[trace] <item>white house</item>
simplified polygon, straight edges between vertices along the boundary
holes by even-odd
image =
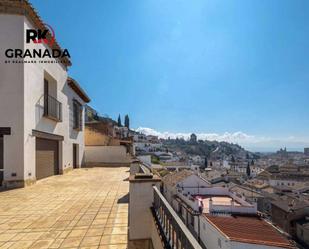
[[[167,175],[162,178],[163,186],[163,193],[165,197],[171,205],[175,208],[178,206],[178,205],[174,197],[175,197],[178,191],[179,190],[183,191],[187,193],[194,193],[198,190],[210,186],[210,183],[190,170],[185,169],[180,171],[176,171]]]
[[[151,152],[162,151],[163,147],[162,143],[161,142],[157,136],[148,135],[148,136],[145,135],[141,133],[137,133],[133,135],[134,146],[137,152]]]
[[[49,51],[55,50],[62,51],[56,41],[50,44],[42,43],[26,42],[26,35],[29,30],[43,30],[47,29],[38,15],[27,1],[13,1],[1,2],[0,11],[0,117],[0,183],[8,187],[22,187],[33,183],[37,180],[56,174],[61,174],[75,167],[80,167],[83,159],[84,143],[84,136],[83,132],[84,122],[83,107],[90,99],[74,79],[68,78],[67,68],[71,65],[69,55],[62,58],[22,58],[18,57],[8,58],[6,52],[17,49],[23,51]]]
[[[244,216],[240,215],[230,216],[221,216],[207,215],[208,214],[200,216],[200,223],[201,229],[200,234],[201,240],[207,248],[216,249],[271,249],[294,248],[287,239],[280,234],[272,226],[262,219],[256,216]]]
[[[175,198],[178,203],[175,209],[185,224],[192,233],[205,248],[218,249],[224,248],[229,249],[251,248],[254,249],[266,249],[293,248],[289,241],[264,220],[257,215],[257,209],[256,204],[252,204],[248,202],[243,198],[232,192],[228,188],[207,186],[204,188],[196,188],[189,193],[180,189]]]

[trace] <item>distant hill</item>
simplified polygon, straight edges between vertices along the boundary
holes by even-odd
[[[259,157],[256,154],[246,150],[237,144],[225,142],[212,141],[204,140],[193,141],[181,139],[162,139],[163,145],[170,151],[182,152],[188,155],[198,155],[209,158],[215,158],[220,159],[232,156],[232,155],[237,158],[241,158],[244,159],[248,157],[255,159]]]
[[[101,115],[94,109],[88,105],[86,105],[85,108],[85,121],[88,122],[100,121],[102,122],[111,123],[116,126],[117,124],[117,122],[111,118],[106,115]]]

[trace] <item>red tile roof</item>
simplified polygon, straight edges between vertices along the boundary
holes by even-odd
[[[175,186],[180,182],[193,174],[193,172],[185,169],[186,170],[183,170],[171,173],[165,176],[164,176],[162,180],[164,184],[169,185],[174,187]]]
[[[265,245],[270,246],[274,246],[284,248],[295,248],[292,244],[269,224],[262,219],[258,217],[252,216],[214,216],[207,214],[205,214],[206,219],[218,230],[232,241],[236,241],[244,243]]]
[[[78,83],[78,82],[73,79],[74,78],[68,77],[67,81],[69,86],[78,94],[81,99],[87,103],[91,102],[90,101],[90,98],[88,96]]]

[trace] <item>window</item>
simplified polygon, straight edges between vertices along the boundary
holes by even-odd
[[[73,101],[73,129],[80,130],[82,130],[82,114],[83,110],[82,106],[78,101],[74,100]]]
[[[56,97],[57,95],[57,86],[56,81],[55,81],[44,79],[44,96],[43,94],[44,102],[44,111],[43,115],[46,117],[58,122],[62,121],[62,106],[61,102],[58,101]]]

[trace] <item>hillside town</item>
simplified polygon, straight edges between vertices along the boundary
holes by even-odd
[[[73,64],[67,49],[62,49],[55,39],[54,35],[36,9],[28,0],[1,0],[0,5],[0,44],[1,48],[0,79],[0,249],[50,248],[145,249],[255,249],[309,248],[309,147],[302,152],[279,148],[277,152],[262,153],[249,151],[236,143],[201,139],[193,132],[190,137],[162,138],[153,134],[144,134],[131,127],[131,113],[112,118],[92,107],[93,98],[81,86],[86,83],[75,78],[68,70]],[[50,62],[31,56],[31,52],[41,57],[36,48],[47,52]],[[17,58],[6,58],[2,53],[5,49],[18,54]],[[61,58],[51,55],[58,51],[66,51]],[[35,34],[46,37],[41,39],[31,38]],[[26,61],[27,53],[31,60]]]
[[[234,144],[198,140],[197,136],[192,133],[189,140],[179,139],[162,139],[153,135],[146,135],[135,131],[129,127],[107,118],[98,118],[86,124],[86,129],[93,127],[95,123],[100,123],[110,127],[110,132],[96,131],[102,134],[112,134],[116,137],[130,141],[134,157],[153,173],[162,179],[162,192],[170,204],[204,248],[218,248],[211,244],[209,236],[204,237],[198,229],[196,224],[200,213],[208,215],[201,217],[207,217],[205,221],[198,221],[210,224],[214,224],[214,228],[219,228],[221,232],[227,229],[227,236],[230,236],[229,232],[238,222],[244,231],[238,235],[241,242],[251,236],[262,244],[266,243],[264,233],[260,238],[256,238],[255,229],[250,236],[250,229],[255,226],[269,226],[267,231],[270,235],[269,241],[270,245],[277,239],[276,235],[277,231],[284,237],[301,247],[308,247],[309,205],[309,159],[308,148],[304,148],[304,152],[290,152],[285,148],[280,148],[276,153],[253,153],[245,150],[238,145]],[[213,150],[206,154],[190,153],[192,147],[208,143]],[[229,223],[231,218],[231,227],[220,228],[221,223]],[[180,149],[177,144],[183,144]],[[217,214],[221,218],[216,218]]]

